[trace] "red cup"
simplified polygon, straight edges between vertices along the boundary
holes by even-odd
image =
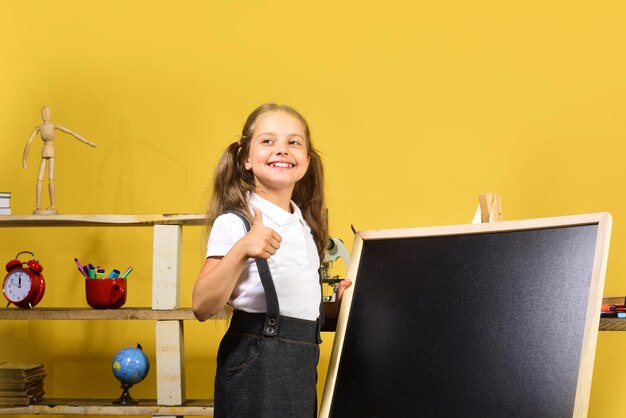
[[[127,287],[127,279],[123,278],[117,278],[113,279],[106,278],[102,279],[85,279],[86,298],[88,303],[92,308],[99,309],[116,309],[122,307],[126,301]]]

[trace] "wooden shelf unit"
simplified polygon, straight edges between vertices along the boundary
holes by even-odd
[[[124,308],[112,310],[98,310],[87,308],[37,308],[30,310],[10,308],[0,310],[0,320],[154,320],[157,328],[155,337],[157,400],[143,400],[139,405],[127,406],[112,405],[111,400],[93,399],[45,399],[39,403],[26,406],[0,406],[0,415],[32,414],[37,415],[147,415],[160,416],[213,415],[213,404],[211,400],[185,400],[183,321],[195,319],[190,308],[180,308],[180,281],[182,238],[182,226],[205,225],[205,214],[162,214],[156,215],[0,215],[0,227],[78,227],[82,226],[153,227],[153,257],[152,306],[148,308]]]

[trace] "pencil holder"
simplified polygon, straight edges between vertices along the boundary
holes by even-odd
[[[108,278],[104,279],[85,279],[86,298],[88,305],[95,309],[117,309],[125,304],[127,295],[127,279],[121,278]]]

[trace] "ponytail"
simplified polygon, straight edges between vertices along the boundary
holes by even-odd
[[[240,142],[234,142],[227,147],[219,161],[213,179],[213,195],[208,210],[208,221],[210,226],[218,216],[229,210],[236,210],[249,217],[247,209],[246,194],[247,191],[253,190],[253,179],[251,179],[251,173],[243,168],[243,157],[246,155],[240,152],[241,148]]]
[[[314,239],[320,258],[322,262],[328,242],[328,225],[325,213],[324,182],[324,177],[323,164],[321,158],[315,149],[311,146],[309,152],[310,160],[307,172],[303,178],[296,184],[292,195],[292,199],[301,210],[304,218],[314,234]]]

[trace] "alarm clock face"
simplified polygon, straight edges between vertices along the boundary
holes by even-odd
[[[3,287],[3,292],[8,300],[14,303],[23,301],[30,293],[33,282],[29,274],[24,270],[18,268],[8,274],[5,279]]]

